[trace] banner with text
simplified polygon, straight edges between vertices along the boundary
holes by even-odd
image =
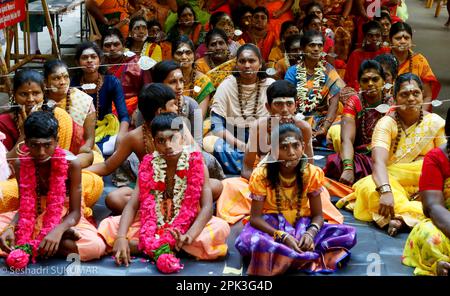
[[[26,16],[25,9],[25,0],[0,0],[0,29],[3,29],[8,26],[11,26],[25,20]]]

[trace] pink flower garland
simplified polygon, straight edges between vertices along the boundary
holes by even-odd
[[[160,182],[155,182],[153,177],[154,173],[152,162],[154,155],[150,154],[144,157],[139,170],[140,207],[141,223],[139,242],[138,248],[154,259],[154,252],[167,243],[172,250],[176,242],[169,229],[178,229],[182,234],[186,233],[197,215],[204,180],[203,161],[202,156],[200,152],[191,152],[189,160],[189,173],[183,172],[177,170],[176,174],[181,178],[187,178],[187,185],[179,213],[172,224],[166,224],[158,229],[155,206],[155,195],[151,192],[162,189]],[[172,256],[158,256],[157,266],[160,271],[167,273],[178,271],[181,267],[177,258],[170,254]],[[177,265],[177,268],[165,269],[169,265]]]
[[[42,239],[60,223],[63,211],[64,203],[66,195],[66,182],[68,174],[68,164],[65,158],[66,154],[63,149],[57,147],[54,152],[51,162],[51,171],[50,176],[46,210],[43,219],[42,227],[39,233],[35,239],[32,238],[36,223],[36,202],[38,197],[36,193],[37,182],[35,172],[35,166],[33,158],[29,157],[22,157],[20,160],[20,178],[22,181],[19,186],[20,190],[19,218],[16,233],[16,249],[9,254],[7,259],[7,263],[10,267],[17,268],[21,268],[18,265],[24,266],[25,257],[23,253],[27,254],[21,247],[29,245],[32,250],[31,258],[34,264],[37,254],[37,249]],[[28,151],[28,147],[23,147],[24,151]],[[14,262],[16,262],[17,266],[11,266]]]

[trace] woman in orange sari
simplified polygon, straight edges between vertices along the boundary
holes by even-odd
[[[400,75],[408,72],[419,76],[424,86],[424,102],[430,102],[438,97],[441,87],[441,85],[434,74],[426,58],[422,54],[413,52],[412,49],[412,39],[413,35],[411,26],[406,23],[399,22],[392,25],[389,36],[391,41],[392,53],[399,61],[399,66],[398,75]],[[424,105],[426,110],[431,111],[431,105]]]
[[[178,8],[177,16],[178,15],[176,24],[171,28],[169,30],[167,39],[173,43],[182,36],[185,35],[194,43],[195,47],[203,43],[204,37],[205,32],[204,32],[202,24],[197,21],[197,17],[195,12],[192,6],[188,4],[184,4]]]

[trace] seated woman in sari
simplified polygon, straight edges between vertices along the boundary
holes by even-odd
[[[372,59],[376,56],[385,53],[389,52],[390,49],[387,47],[381,47],[382,43],[382,27],[377,21],[371,21],[363,25],[364,39],[363,46],[354,50],[351,54],[348,60],[345,74],[344,79],[347,85],[351,87],[357,91],[359,91],[359,86],[357,73],[359,68],[361,64],[364,60]]]
[[[360,180],[353,185],[354,193],[338,201],[337,206],[342,207],[348,202],[355,200],[353,213],[356,218],[363,221],[374,221],[381,228],[389,224],[388,234],[394,236],[402,226],[412,227],[425,218],[420,201],[415,200],[417,195],[419,180],[423,162],[423,157],[432,149],[441,145],[445,142],[444,131],[444,121],[439,115],[422,111],[423,95],[423,87],[419,77],[410,73],[406,73],[399,76],[396,81],[394,91],[396,107],[394,112],[389,113],[378,121],[373,132],[371,148],[372,152],[373,174]]]
[[[290,67],[286,72],[285,79],[297,86],[297,96],[296,100],[297,108],[297,112],[309,117],[309,121],[313,129],[313,136],[316,140],[315,145],[326,147],[326,135],[328,130],[336,119],[338,113],[339,101],[339,94],[341,90],[345,85],[344,81],[340,78],[334,67],[327,62],[322,60],[322,53],[324,42],[324,38],[321,32],[315,31],[306,31],[302,37],[301,44],[304,55],[298,64]]]
[[[113,26],[121,31],[123,38],[127,37],[129,28],[128,24],[129,10],[128,1],[124,2],[113,0],[86,0],[86,4],[85,4],[87,12],[95,19],[101,35],[108,29]]]
[[[430,150],[425,156],[423,163],[422,172],[419,183],[419,187],[424,213],[427,218],[415,226],[409,235],[404,248],[402,259],[402,263],[415,268],[414,275],[433,275],[448,276],[450,271],[450,193],[449,189],[450,173],[449,150],[450,152],[450,140],[447,143],[437,148]],[[450,137],[450,109],[448,109],[445,128],[446,136]]]
[[[214,96],[214,100],[211,109],[212,135],[206,136],[203,141],[203,146],[206,151],[213,154],[221,164],[226,174],[240,175],[246,143],[248,139],[249,127],[254,120],[269,115],[265,106],[266,102],[266,88],[275,81],[270,78],[266,78],[267,76],[264,70],[264,63],[259,49],[254,44],[245,44],[239,48],[237,58],[236,71],[225,79],[219,86]]]
[[[304,145],[301,132],[294,124],[283,124],[272,135],[272,139],[278,139],[278,147],[271,151],[276,161],[259,166],[253,172],[249,181],[252,201],[250,223],[247,223],[234,244],[242,256],[250,258],[250,264],[247,271],[249,275],[262,275],[266,276],[283,274],[289,270],[302,271],[310,273],[322,272],[327,273],[334,272],[350,258],[350,250],[356,243],[356,229],[351,226],[324,223],[320,193],[322,189],[323,173],[321,169],[308,163],[303,154]]]
[[[274,68],[277,71],[273,78],[277,80],[283,80],[289,67],[292,65],[296,65],[301,58],[301,54],[302,50],[301,45],[301,34],[294,34],[296,35],[291,35],[286,38],[284,42],[284,47],[285,51],[284,56],[275,63]]]
[[[399,64],[397,59],[394,55],[387,53],[376,56],[374,59],[376,61],[381,65],[384,71],[385,75],[385,82],[386,84],[390,84],[391,86],[390,88],[386,87],[385,88],[384,90],[385,96],[391,96],[392,98],[393,90],[393,86],[398,76],[398,70]]]
[[[258,6],[253,10],[252,15],[252,19],[249,31],[244,31],[242,37],[246,43],[250,43],[254,44],[258,47],[261,52],[262,57],[265,62],[269,61],[269,56],[270,52],[275,45],[279,35],[274,32],[275,31],[270,30],[268,24],[269,14],[268,10],[264,7]]]
[[[186,3],[178,7],[176,24],[170,27],[167,27],[167,21],[166,23],[166,27],[169,31],[168,30],[167,38],[172,44],[181,37],[184,36],[192,41],[195,47],[198,47],[204,40],[205,31],[204,31],[202,23],[197,21],[197,15],[193,8],[190,4]]]
[[[156,43],[161,47],[162,55],[162,60],[171,60],[172,58],[172,45],[170,41],[166,40],[166,37],[161,25],[161,23],[155,20],[151,20],[147,22],[147,23],[149,34],[149,40],[152,42]]]
[[[133,14],[140,14],[145,17],[148,22],[155,21],[160,24],[164,24],[170,13],[176,13],[178,7],[176,0],[135,0],[136,4],[136,10],[138,11]]]
[[[272,48],[269,55],[267,67],[274,67],[277,62],[285,57],[286,54],[291,52],[285,47],[285,41],[289,36],[296,35],[300,34],[300,31],[296,25],[295,21],[288,20],[290,21],[286,21],[282,24],[279,39],[278,44]]]
[[[93,151],[95,144],[95,129],[96,115],[92,97],[76,88],[70,88],[70,77],[68,71],[68,67],[62,60],[50,60],[44,63],[44,77],[47,89],[47,98],[56,102],[57,106],[65,110],[72,117],[73,123],[73,132],[72,141],[70,149],[72,153],[76,154],[82,168],[90,166],[95,158],[97,161],[103,161],[103,157],[99,151]]]
[[[388,104],[391,98],[384,96],[385,73],[380,64],[374,60],[365,60],[361,65],[358,75],[362,93],[357,96],[353,96],[348,99],[345,104],[341,123],[330,128],[328,135],[331,137],[334,149],[337,153],[328,156],[326,165],[324,169],[325,175],[330,178],[350,186],[355,182],[364,177],[372,174],[371,148],[370,147],[373,131],[377,122],[383,115],[383,114],[374,109],[381,104]]]
[[[12,102],[10,102],[11,106],[11,112],[0,115],[0,132],[5,133],[5,138],[3,142],[8,151],[8,158],[17,158],[21,153],[21,147],[24,139],[23,124],[26,118],[31,114],[34,109],[51,110],[58,122],[58,143],[61,148],[71,151],[73,154],[77,153],[80,159],[85,164],[92,161],[93,157],[92,152],[83,153],[79,154],[79,145],[72,145],[78,141],[73,139],[76,138],[84,137],[74,130],[75,124],[71,117],[64,109],[57,107],[53,110],[47,105],[48,99],[44,97],[45,91],[45,85],[44,76],[33,70],[23,70],[15,74]],[[92,207],[101,196],[103,189],[103,182],[102,178],[90,172],[82,170],[82,187],[83,201],[87,206],[84,210],[84,216],[92,216],[92,210],[88,207]],[[0,187],[3,197],[0,201],[0,213],[18,210],[19,202],[19,195],[17,182],[13,173],[8,180],[0,182]],[[66,85],[70,82],[63,79],[59,81]],[[67,85],[63,88],[67,89]]]
[[[130,21],[129,27],[130,29],[129,36],[126,41],[126,47],[132,52],[139,56],[146,56],[151,58],[157,62],[162,61],[162,54],[161,47],[157,43],[153,42],[149,39],[147,23],[144,17],[139,16],[133,17]]]
[[[219,29],[225,32],[227,38],[225,38],[229,53],[230,57],[236,57],[237,49],[241,46],[240,42],[233,40],[237,37],[235,34],[235,27],[233,22],[231,18],[227,13],[223,12],[218,12],[211,15],[209,22],[209,32],[215,29]],[[208,54],[209,49],[208,48],[207,41],[198,47],[196,51],[196,58],[199,59],[203,57]]]
[[[0,242],[1,256],[7,256],[6,263],[11,269],[22,270],[37,257],[46,258],[58,255],[66,257],[72,253],[80,254],[81,262],[100,258],[104,253],[106,246],[98,234],[96,227],[89,222],[81,213],[83,205],[81,194],[81,166],[74,155],[58,146],[58,122],[51,112],[45,111],[37,111],[29,115],[24,123],[25,145],[21,147],[25,153],[15,163],[15,173],[20,193],[20,204],[17,211],[0,214],[0,226],[1,231]]]
[[[78,46],[75,55],[75,59],[77,63],[81,68],[71,82],[72,87],[84,87],[83,91],[88,94],[93,98],[97,122],[95,135],[95,142],[101,150],[103,155],[111,155],[117,140],[117,145],[128,130],[130,120],[128,114],[122,87],[120,82],[114,75],[104,74],[104,68],[100,68],[99,66],[103,57],[103,53],[99,47],[94,42],[86,41]],[[112,108],[113,102],[117,110],[118,118],[112,113]],[[90,86],[95,84],[95,88],[86,88],[86,85]]]
[[[221,219],[212,216],[212,210],[213,204],[208,172],[200,152],[187,150],[184,146],[182,133],[183,125],[172,124],[177,117],[175,113],[165,113],[155,117],[151,124],[151,134],[155,151],[145,156],[139,168],[139,178],[132,197],[126,206],[121,216],[110,217],[102,221],[98,230],[108,246],[108,251],[112,251],[118,265],[124,264],[128,266],[130,262],[130,254],[145,254],[155,260],[158,268],[161,254],[183,250],[200,260],[213,260],[227,255],[227,247],[226,240],[230,231],[229,225]]]
[[[102,37],[101,45],[104,53],[105,53],[105,63],[109,65],[108,72],[115,76],[121,83],[125,98],[125,102],[130,119],[137,107],[137,96],[144,85],[151,82],[151,78],[148,72],[141,69],[138,64],[139,55],[135,55],[131,57],[124,56],[125,50],[123,39],[120,33],[117,29],[109,29]],[[113,113],[117,115],[117,110],[113,104]]]
[[[419,76],[424,86],[424,102],[430,102],[438,97],[441,87],[441,85],[434,74],[426,58],[421,54],[412,51],[412,40],[413,34],[411,26],[406,23],[400,22],[392,25],[390,32],[390,37],[392,50],[392,54],[398,59],[399,63],[398,75],[405,73],[412,73]],[[424,110],[431,111],[432,107],[429,103],[428,105],[423,105]]]
[[[218,72],[217,68],[226,62],[230,72],[226,72],[226,69],[221,71],[220,75],[224,76],[222,80],[227,76],[231,74],[231,70],[235,67],[235,59],[230,58],[230,53],[227,44],[227,36],[223,30],[219,29],[212,29],[207,33],[205,38],[205,42],[208,52],[205,56],[196,60],[196,69],[205,74],[209,72],[213,69]],[[224,69],[224,66],[220,67]],[[216,86],[213,81],[213,85]]]
[[[211,93],[213,93],[215,89],[208,76],[197,70],[195,64],[195,48],[193,42],[184,36],[172,44],[172,52],[173,60],[180,64],[185,82],[184,86],[185,90],[184,94],[196,100],[202,110],[203,117],[206,117],[210,103],[210,99]]]
[[[270,136],[273,130],[276,130],[281,123],[291,123],[298,127],[302,133],[305,146],[304,150],[309,163],[313,164],[313,150],[311,136],[311,127],[307,122],[294,116],[296,111],[295,100],[296,90],[293,84],[284,80],[278,80],[271,84],[267,90],[267,102],[266,107],[270,113],[270,117],[262,117],[255,121],[251,126],[249,132],[249,140],[246,146],[243,162],[243,168],[240,177],[229,178],[222,180],[223,190],[216,204],[217,212],[217,216],[227,221],[228,223],[233,224],[250,214],[251,206],[251,201],[249,187],[249,179],[256,166],[263,165],[270,150],[271,142]],[[320,194],[322,201],[324,216],[325,219],[333,223],[342,223],[344,218],[330,201],[330,195],[325,188]]]

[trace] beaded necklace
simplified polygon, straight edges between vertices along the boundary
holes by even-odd
[[[98,74],[98,78],[96,84],[96,90],[95,88],[96,94],[96,118],[99,119],[99,115],[100,99],[100,91],[103,85],[103,81],[102,76],[99,72]],[[84,76],[82,76],[81,79],[80,84],[83,85],[84,83]]]
[[[362,113],[360,117],[361,121],[362,140],[363,145],[364,144],[371,141],[371,137],[368,137],[366,131],[366,125],[365,127],[366,122],[365,117],[366,119],[367,109],[369,106],[367,102],[362,95],[360,98],[363,103],[363,108]],[[383,98],[377,105],[384,103],[385,101]],[[378,119],[382,117],[380,113]]]
[[[195,78],[196,66],[195,61],[192,66],[190,81],[189,85],[187,86],[189,90],[189,96],[193,98],[196,98],[193,95],[193,90],[195,86]]]
[[[276,204],[278,213],[282,213],[282,199],[287,201],[290,202],[291,200],[289,197],[285,196],[283,191],[283,197],[280,193],[284,190],[280,190],[281,185],[281,181],[280,179],[280,184],[276,186],[275,190],[276,196]],[[300,182],[300,188],[293,192],[297,193],[296,208],[296,222],[301,216],[301,207],[303,188],[303,182],[304,181]],[[303,179],[303,171],[299,171],[296,177],[301,179],[302,181]],[[298,187],[298,182],[296,182],[296,187]]]
[[[241,82],[239,78],[237,78],[238,96],[238,101],[239,103],[241,116],[246,120],[248,116],[244,114],[243,97],[242,86]],[[261,85],[261,81],[259,78],[256,83],[256,99],[254,107],[252,114],[248,114],[251,116],[255,116],[257,119],[257,111],[259,103],[260,91]],[[245,107],[248,103],[248,100],[246,100],[251,98],[251,94],[245,101],[246,101]]]
[[[153,153],[154,149],[153,139],[151,133],[150,134],[150,129],[147,122],[144,122],[142,126],[143,137],[144,143],[145,154],[148,154]]]
[[[394,155],[396,153],[401,136],[401,132],[403,131],[407,137],[409,136],[403,128],[401,124],[401,120],[396,111],[395,114],[395,118],[397,125],[397,135],[396,140],[394,144],[394,148],[393,153]],[[423,111],[421,108],[420,112],[419,119],[417,123],[418,126],[422,121],[423,119]]]

